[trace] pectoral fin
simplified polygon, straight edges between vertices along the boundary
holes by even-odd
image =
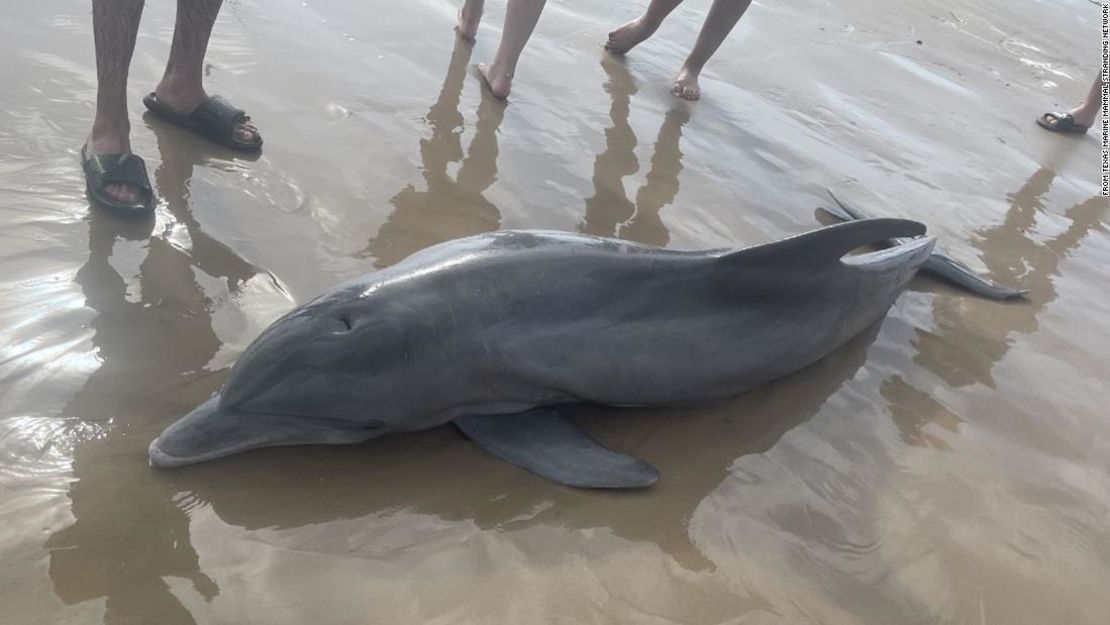
[[[658,480],[658,472],[654,467],[638,459],[608,449],[600,445],[554,410],[546,408],[538,408],[521,413],[489,416],[468,416],[455,419],[454,423],[465,435],[494,456],[548,479],[569,486],[581,488],[640,488],[650,486]]]

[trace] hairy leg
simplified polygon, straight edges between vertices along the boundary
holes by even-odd
[[[700,97],[699,75],[706,63],[716,51],[750,5],[752,0],[714,0],[695,44],[676,78],[672,91],[674,95],[690,100],[694,100]]]
[[[145,0],[92,0],[93,23],[98,83],[96,112],[92,130],[86,143],[88,154],[130,153],[128,112],[126,91],[129,66],[134,48],[139,24]],[[139,190],[131,184],[110,184],[105,186],[105,193],[117,201],[129,204],[140,200]]]
[[[178,0],[175,29],[169,60],[162,79],[155,91],[159,100],[179,112],[189,113],[206,100],[207,95],[203,87],[203,66],[210,35],[222,4],[222,0]],[[239,124],[235,130],[238,140],[248,142],[256,140],[258,135],[257,129],[250,120]]]
[[[625,54],[637,45],[654,34],[665,18],[680,4],[683,0],[652,0],[643,16],[625,24],[610,33],[604,48],[613,54]]]
[[[503,99],[509,95],[512,81],[519,58],[538,21],[546,0],[508,0],[505,23],[499,47],[492,64],[479,64],[479,70],[494,96]]]

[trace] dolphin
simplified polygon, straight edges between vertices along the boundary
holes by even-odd
[[[972,292],[990,299],[1003,300],[1023,297],[1029,293],[1028,289],[1019,289],[997,284],[978,275],[964,263],[950,256],[946,251],[936,248],[920,269],[957,285]],[[844,201],[830,189],[826,189],[836,206],[823,208],[825,212],[842,221],[862,220],[872,218],[868,213]],[[905,239],[893,238],[882,243],[888,247],[905,243]]]
[[[221,391],[173,424],[149,445],[150,463],[167,468],[208,461],[256,448],[287,445],[356,443],[392,433],[425,430],[450,423],[491,454],[557,483],[581,488],[640,488],[656,483],[659,473],[648,463],[601,446],[559,414],[559,405],[582,402],[619,406],[683,406],[723,400],[813,364],[880,319],[931,255],[935,241],[917,221],[883,218],[845,222],[775,242],[738,250],[675,251],[609,238],[549,231],[507,230],[458,239],[427,248],[386,269],[338,285],[274,322],[242,354]],[[895,238],[903,243],[863,254],[850,252]]]

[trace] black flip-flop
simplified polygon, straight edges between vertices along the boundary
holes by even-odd
[[[1052,112],[1046,112],[1037,119],[1037,123],[1043,128],[1050,131],[1071,134],[1084,134],[1088,132],[1090,126],[1083,126],[1076,123],[1074,118],[1070,113]]]
[[[84,145],[81,150],[81,159],[86,181],[87,192],[95,202],[105,207],[125,213],[148,213],[154,209],[154,195],[143,159],[135,154],[125,153],[103,154],[87,154]],[[128,184],[137,187],[141,193],[138,203],[128,204],[117,201],[105,192],[105,187],[110,184]]]
[[[221,96],[210,96],[191,113],[183,114],[173,110],[158,100],[156,93],[152,92],[143,99],[144,104],[153,113],[170,122],[190,130],[197,134],[231,149],[247,152],[259,151],[263,143],[261,134],[256,131],[256,141],[240,141],[235,136],[235,126],[251,119],[248,115]]]

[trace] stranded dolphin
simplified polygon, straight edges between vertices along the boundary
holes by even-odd
[[[224,390],[167,428],[149,447],[150,462],[159,467],[174,467],[211,460],[253,448],[284,445],[353,443],[396,432],[425,430],[451,422],[477,444],[498,457],[547,478],[570,486],[600,488],[645,487],[657,481],[657,470],[642,461],[602,447],[558,414],[559,404],[586,402],[619,406],[676,406],[724,399],[813,364],[881,318],[928,258],[935,244],[921,223],[896,219],[871,219],[842,223],[772,243],[739,250],[673,251],[607,238],[542,231],[501,231],[447,242],[422,251],[389,268],[339,285],[275,322],[251,344],[233,368]],[[853,249],[905,237],[904,244],[851,256]]]
[[[1027,294],[1028,290],[1013,288],[997,284],[977,275],[965,264],[939,249],[935,249],[922,266],[921,270],[952,282],[970,291],[991,299],[1003,300],[1021,297]],[[829,214],[843,221],[862,220],[872,218],[868,214],[840,199],[830,188],[826,190],[837,206],[823,209]],[[895,246],[907,242],[901,238],[894,238],[882,243],[886,246]]]

